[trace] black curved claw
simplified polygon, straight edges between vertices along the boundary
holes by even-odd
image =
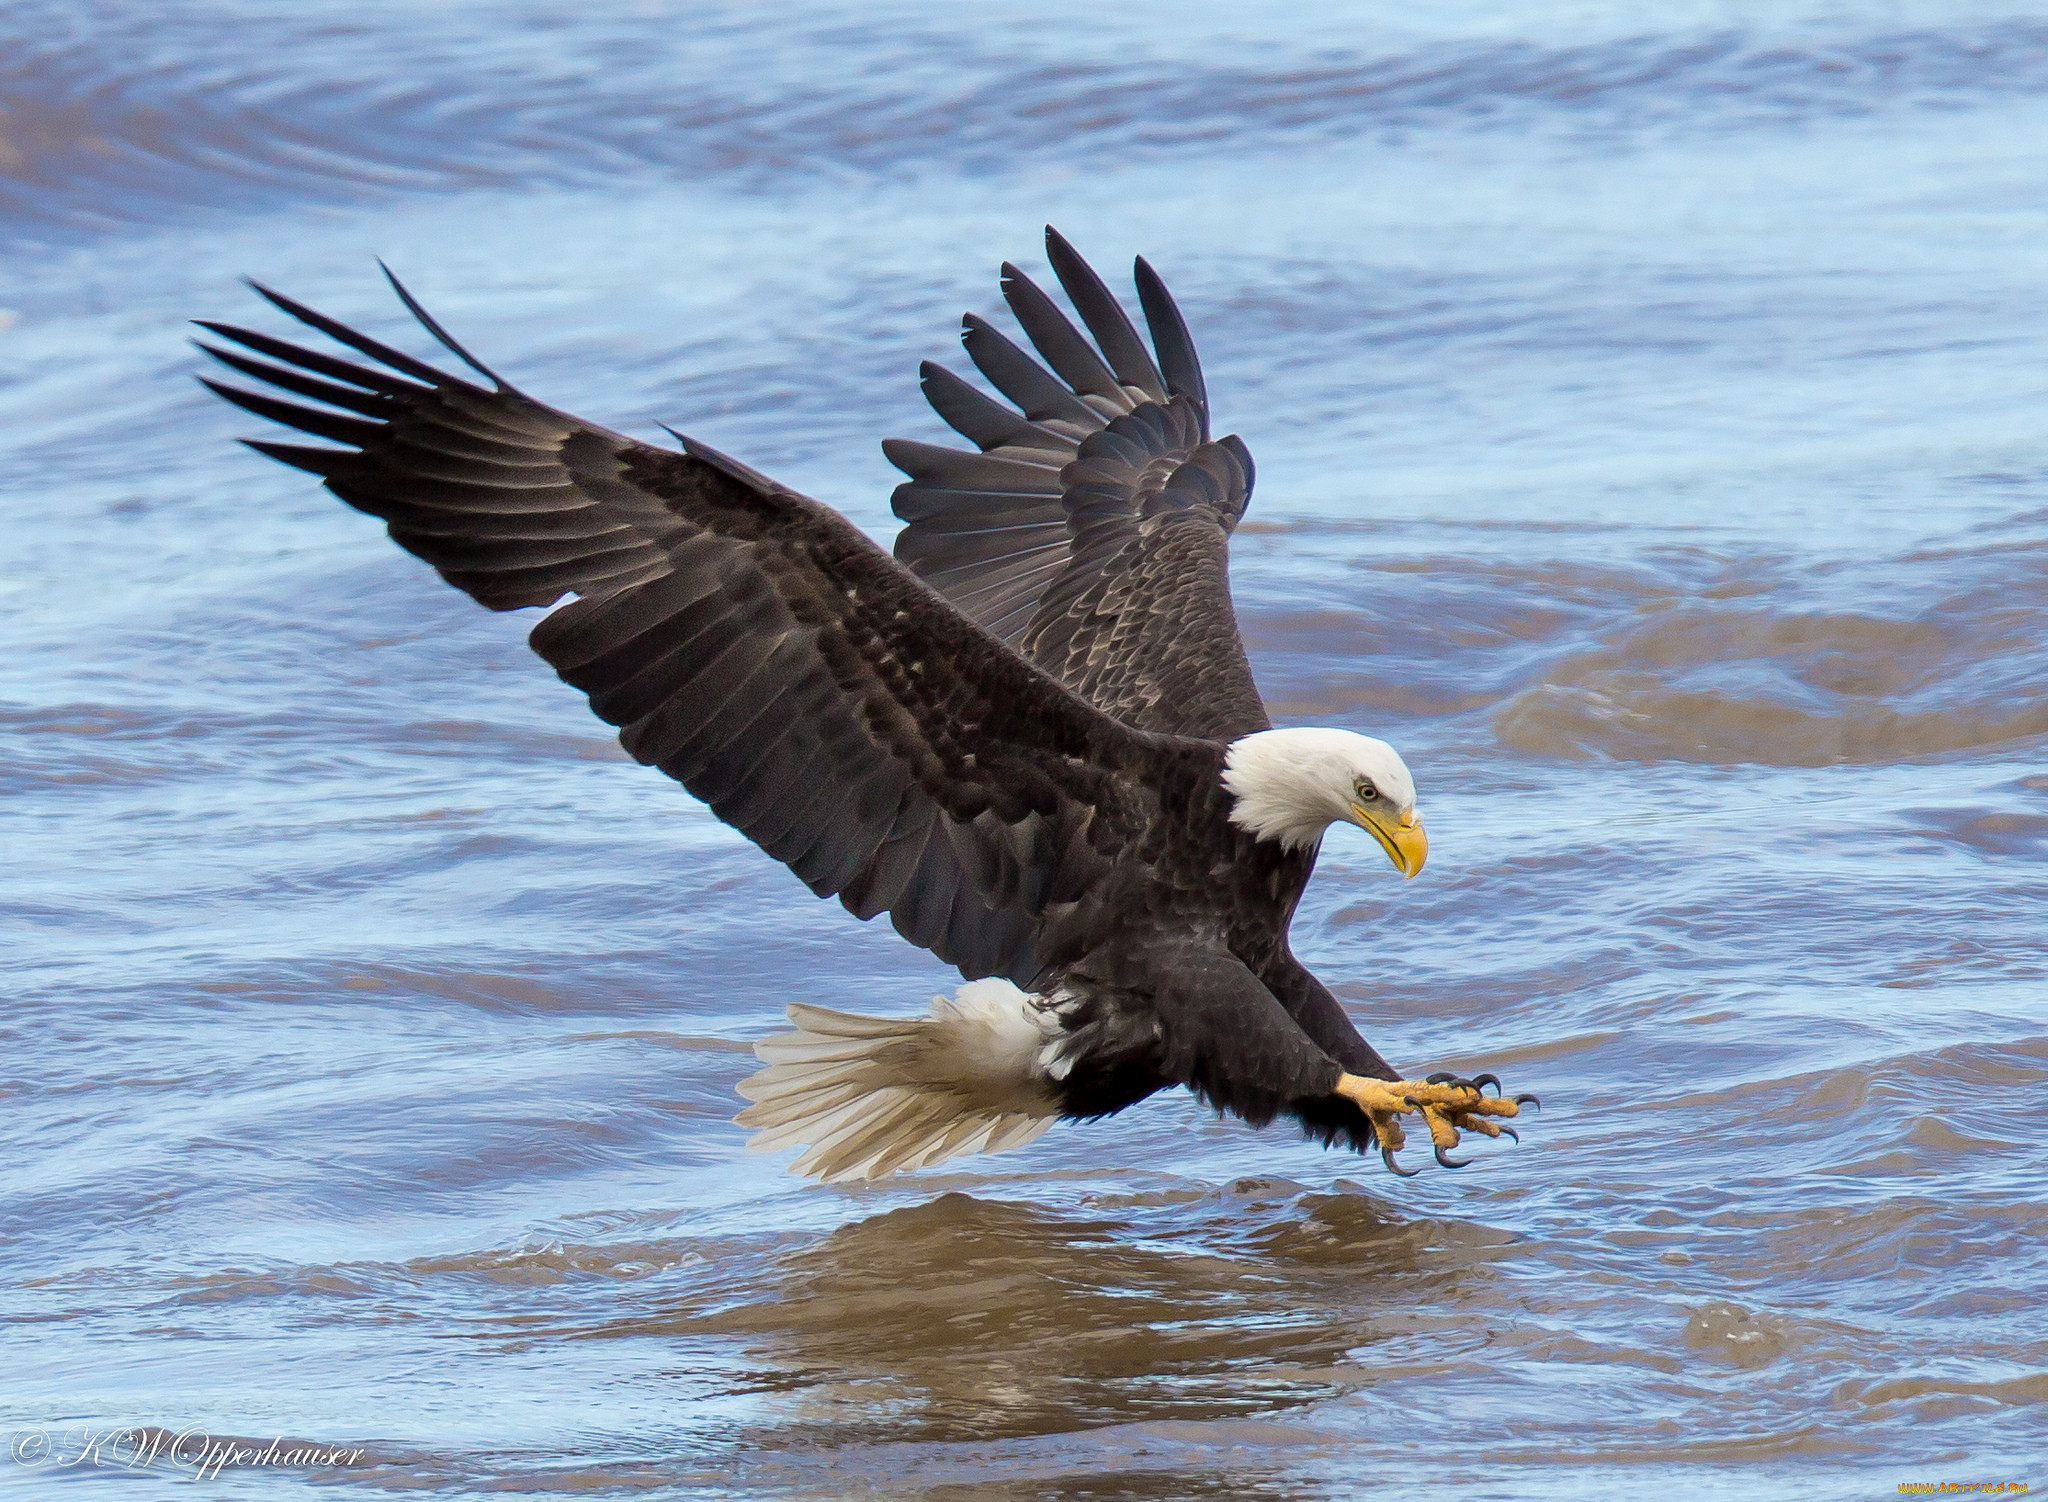
[[[1470,1164],[1474,1160],[1468,1159],[1453,1159],[1448,1157],[1442,1147],[1434,1147],[1434,1154],[1437,1162],[1442,1166],[1448,1169],[1461,1168]]]
[[[1453,1073],[1446,1071],[1439,1071],[1426,1077],[1425,1083],[1438,1084],[1449,1082],[1456,1082],[1456,1077]]]
[[[1420,1103],[1416,1101],[1414,1097],[1404,1095],[1402,1098],[1403,1102],[1413,1110],[1420,1112],[1423,1108]]]
[[[1415,1176],[1421,1171],[1402,1169],[1394,1158],[1392,1150],[1382,1143],[1381,1150],[1383,1161],[1388,1169],[1397,1176],[1408,1177]]]
[[[1513,1098],[1516,1105],[1530,1104],[1541,1110],[1541,1100],[1535,1095],[1524,1093]]]
[[[1498,1128],[1499,1134],[1507,1137],[1519,1144],[1519,1135],[1513,1128],[1503,1126]]]
[[[1489,1072],[1478,1076],[1471,1082],[1475,1088],[1485,1087],[1490,1084],[1496,1093],[1502,1088],[1500,1080]]]

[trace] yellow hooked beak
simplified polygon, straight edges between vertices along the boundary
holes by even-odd
[[[1420,822],[1412,811],[1402,817],[1398,823],[1391,822],[1385,815],[1354,802],[1350,806],[1354,822],[1374,837],[1406,879],[1411,879],[1424,867],[1428,849],[1427,837]]]

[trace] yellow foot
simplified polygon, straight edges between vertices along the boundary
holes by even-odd
[[[1465,1166],[1472,1160],[1447,1158],[1445,1150],[1459,1144],[1461,1131],[1473,1131],[1496,1139],[1504,1135],[1519,1141],[1514,1129],[1495,1125],[1488,1117],[1516,1117],[1523,1102],[1541,1107],[1537,1097],[1526,1093],[1510,1099],[1487,1095],[1486,1086],[1500,1090],[1500,1081],[1489,1073],[1470,1080],[1439,1072],[1422,1081],[1386,1081],[1347,1074],[1340,1076],[1336,1092],[1358,1105],[1371,1119],[1387,1167],[1398,1175],[1411,1176],[1418,1171],[1402,1169],[1393,1156],[1406,1145],[1406,1133],[1398,1118],[1401,1114],[1420,1114],[1429,1129],[1437,1162],[1448,1169]]]

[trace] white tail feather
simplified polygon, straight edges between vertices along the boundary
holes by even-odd
[[[738,1124],[757,1129],[748,1146],[765,1151],[805,1145],[791,1170],[832,1182],[928,1167],[956,1155],[1017,1147],[1040,1136],[1058,1116],[1057,1095],[1041,1060],[1061,1031],[1050,1008],[1005,980],[965,983],[953,998],[933,997],[931,1017],[901,1020],[868,1018],[804,1004],[790,1004],[787,1015],[799,1031],[771,1036],[756,1043],[755,1052],[766,1066],[737,1087],[751,1103],[737,1117]]]

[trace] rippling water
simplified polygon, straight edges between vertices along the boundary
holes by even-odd
[[[357,1469],[228,1473],[213,1492],[274,1497],[328,1482],[451,1494],[1341,1497],[1446,1484],[1469,1496],[1876,1496],[1907,1480],[2048,1480],[2048,1181],[2039,1144],[2048,1048],[2048,13],[2010,5],[1512,4],[1393,7],[910,6],[217,5],[15,0],[0,20],[0,448],[11,646],[0,675],[0,923],[6,967],[5,1415],[55,1448],[0,1479],[40,1494],[81,1424],[360,1446]],[[733,1088],[788,1001],[910,1012],[950,977],[883,928],[853,924],[624,754],[522,645],[529,622],[481,613],[308,483],[231,445],[250,425],[194,388],[184,318],[255,319],[242,271],[384,331],[402,327],[371,260],[383,254],[482,355],[541,397],[642,433],[671,420],[890,533],[881,435],[938,437],[913,375],[1050,219],[1105,266],[1144,251],[1175,285],[1205,352],[1220,422],[1252,443],[1261,489],[1235,550],[1243,628],[1277,718],[1384,733],[1416,767],[1436,849],[1424,879],[1401,885],[1363,838],[1333,837],[1295,929],[1297,948],[1404,1067],[1493,1067],[1545,1099],[1521,1146],[1409,1181],[1168,1097],[1009,1155],[869,1188],[813,1188],[744,1150]],[[193,1487],[161,1464],[135,1487]]]

